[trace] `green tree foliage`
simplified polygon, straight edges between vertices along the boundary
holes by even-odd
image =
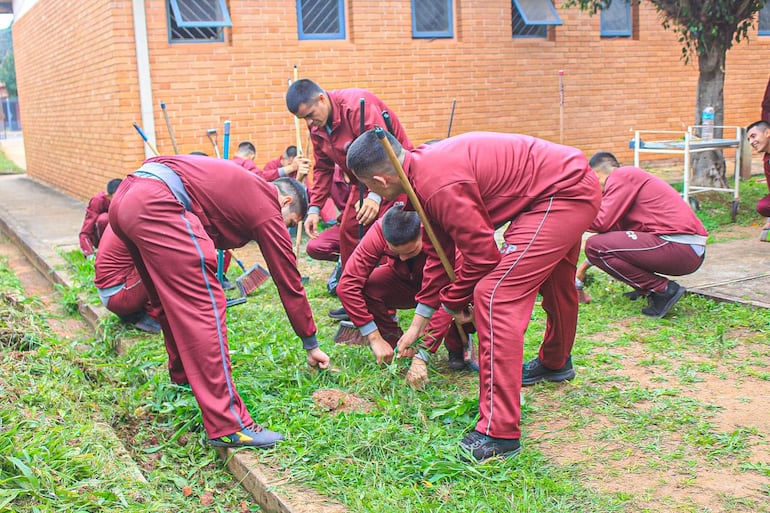
[[[17,97],[17,89],[15,68],[13,51],[11,50],[3,59],[0,63],[0,82],[5,84],[9,97],[13,98]]]
[[[0,31],[0,83],[5,84],[9,97],[13,98],[17,97],[17,89],[15,68],[11,29],[10,27]]]
[[[748,32],[754,24],[756,13],[762,9],[767,0],[646,0],[653,4],[662,17],[662,27],[675,31],[682,46],[682,57],[686,64],[692,58],[698,58],[699,74],[695,107],[695,126],[701,122],[700,115],[706,106],[715,107],[715,126],[724,125],[724,82],[727,52],[733,45],[748,38]],[[696,183],[705,185],[724,184],[725,166],[720,152],[703,152],[695,155],[693,162]],[[612,2],[626,0],[566,0],[565,7],[577,6],[582,10],[594,14],[608,7]]]

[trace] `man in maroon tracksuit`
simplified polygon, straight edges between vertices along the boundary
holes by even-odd
[[[86,214],[79,235],[79,241],[82,252],[84,256],[89,257],[93,255],[95,250],[98,246],[102,235],[108,223],[108,212],[111,199],[121,182],[121,179],[112,179],[107,184],[106,190],[98,193],[90,199],[86,209]]]
[[[305,120],[309,128],[314,152],[314,181],[309,193],[310,198],[308,215],[304,224],[306,232],[311,239],[318,236],[317,228],[320,221],[320,211],[329,196],[333,180],[335,164],[347,175],[350,185],[350,192],[340,220],[340,250],[343,269],[349,257],[355,248],[363,232],[392,205],[392,201],[382,201],[382,197],[367,190],[363,190],[364,198],[363,205],[359,207],[361,191],[359,182],[346,165],[347,148],[361,132],[361,99],[364,98],[364,125],[366,130],[379,126],[387,126],[382,113],[388,111],[393,133],[406,149],[413,148],[405,131],[394,112],[380,99],[371,92],[361,89],[346,89],[326,91],[311,80],[301,79],[292,83],[287,92],[286,101],[288,110],[299,118]],[[345,318],[343,313],[334,318]]]
[[[561,380],[574,378],[570,354],[574,341],[578,312],[577,293],[574,282],[582,235],[598,212],[601,191],[596,177],[580,150],[523,135],[478,132],[463,134],[405,152],[395,139],[381,131],[370,131],[350,145],[347,164],[368,187],[389,200],[405,190],[378,137],[387,137],[402,165],[451,263],[457,249],[464,256],[455,281],[440,289],[441,307],[463,322],[475,317],[479,346],[480,391],[479,400],[480,418],[474,431],[465,436],[460,445],[465,454],[479,462],[495,456],[512,456],[520,452],[520,392],[522,381]],[[523,367],[524,336],[538,292],[542,293],[542,305],[547,314],[547,325],[539,356]],[[426,294],[434,284],[448,282],[439,259],[429,254],[424,270],[423,289],[417,297],[418,304],[426,304]],[[412,346],[429,320],[426,316],[415,314],[412,324],[398,344],[399,357],[413,354]],[[503,246],[499,249],[493,233],[507,223]]]
[[[647,297],[648,307],[641,309],[644,315],[657,318],[662,318],[686,291],[679,284],[663,275],[681,276],[697,271],[704,259],[708,234],[702,223],[681,196],[665,181],[636,167],[621,167],[614,155],[607,152],[598,152],[589,161],[604,189],[599,213],[587,231],[597,233],[585,242],[586,260],[577,272],[577,279],[585,281],[585,269],[594,264],[615,278],[634,288],[636,295]]]
[[[191,155],[153,157],[125,179],[110,208],[110,224],[129,249],[153,304],[162,306],[159,320],[163,330],[168,355],[171,380],[180,384],[189,383],[202,412],[204,425],[212,445],[230,447],[244,446],[271,447],[283,437],[254,423],[232,381],[225,320],[226,297],[217,279],[217,250],[241,247],[252,239],[258,243],[295,333],[301,337],[309,365],[327,368],[330,359],[318,346],[314,321],[301,280],[287,227],[299,223],[307,210],[301,184],[286,177],[270,184],[227,160]]]
[[[377,363],[391,362],[396,345],[403,333],[392,312],[399,309],[409,309],[417,307],[415,296],[420,290],[426,258],[422,243],[423,233],[418,214],[413,211],[404,211],[402,205],[398,204],[388,210],[382,218],[375,222],[354,251],[344,270],[337,290],[341,301],[352,322],[366,339],[377,359]],[[424,336],[428,352],[435,353],[443,339],[449,353],[449,366],[456,370],[465,369],[464,342],[460,337],[449,314],[439,310],[432,318]],[[413,370],[410,375],[427,377],[426,354],[416,354],[412,361]],[[433,308],[438,304],[438,293]],[[422,386],[423,382],[414,384]]]
[[[762,154],[763,158],[763,169],[768,187],[770,191],[770,121],[763,119],[750,124],[746,129],[748,141],[756,153]],[[770,193],[762,198],[757,202],[756,209],[761,216],[766,217],[766,222],[760,235],[760,240],[766,242],[770,242]],[[763,108],[763,116],[765,115],[764,106]]]
[[[107,309],[118,316],[125,322],[129,322],[139,329],[153,333],[159,333],[161,329],[158,321],[158,308],[153,307],[149,300],[147,292],[126,245],[115,234],[108,224],[102,236],[94,265],[95,274],[94,281],[100,298]]]

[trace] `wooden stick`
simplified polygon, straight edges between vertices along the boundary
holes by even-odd
[[[294,115],[297,156],[295,157],[300,159],[303,155],[302,146],[302,140],[300,130],[300,121],[298,117]],[[294,250],[296,256],[299,257],[300,250],[302,239],[302,234],[303,228],[302,223],[298,223],[296,230],[296,234]],[[295,64],[293,68],[293,79],[295,83],[298,79],[298,66]]]
[[[437,253],[439,258],[451,283],[457,278],[454,270],[447,257],[435,234],[424,210],[421,205],[417,196],[407,177],[399,160],[386,136],[385,131],[380,128],[376,128],[375,132],[397,172],[401,183],[410,201],[416,210],[426,232]],[[467,336],[461,322],[455,317],[454,322],[463,343],[467,340]]]
[[[559,92],[560,102],[559,100],[560,108],[560,144],[563,144],[564,138],[564,85],[563,81],[564,71],[559,69]]]
[[[179,153],[177,145],[168,114],[166,110],[166,106],[165,102],[161,101],[160,104],[164,117],[165,121],[171,140],[175,155]]]
[[[384,148],[397,172],[403,188],[406,192],[410,202],[414,207],[423,224],[425,230],[438,255],[441,262],[451,282],[456,279],[456,275],[442,247],[439,243],[419,200],[406,175],[401,164],[384,132],[381,128],[376,128],[375,132]]]

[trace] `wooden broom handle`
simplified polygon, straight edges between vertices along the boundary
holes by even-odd
[[[376,127],[375,132],[397,172],[403,188],[405,190],[410,202],[414,207],[423,224],[425,230],[438,255],[441,262],[450,280],[455,281],[456,275],[442,247],[439,243],[419,200],[405,173],[401,164],[385,134],[385,130]]]
[[[426,232],[437,253],[446,273],[449,278],[450,282],[454,282],[457,277],[442,247],[439,243],[419,200],[405,173],[401,164],[385,134],[384,129],[377,127],[375,132],[397,172],[403,188],[404,188],[410,201],[416,210]],[[454,318],[454,324],[464,344],[467,338],[462,324],[457,318]]]

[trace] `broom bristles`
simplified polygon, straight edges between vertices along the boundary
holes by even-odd
[[[246,296],[253,292],[264,283],[265,283],[270,276],[269,272],[258,264],[255,264],[253,267],[236,279],[236,283],[243,296]]]
[[[359,329],[354,326],[352,322],[348,321],[341,321],[338,329],[333,339],[335,343],[338,343],[352,345],[363,345],[363,337],[361,334]]]

